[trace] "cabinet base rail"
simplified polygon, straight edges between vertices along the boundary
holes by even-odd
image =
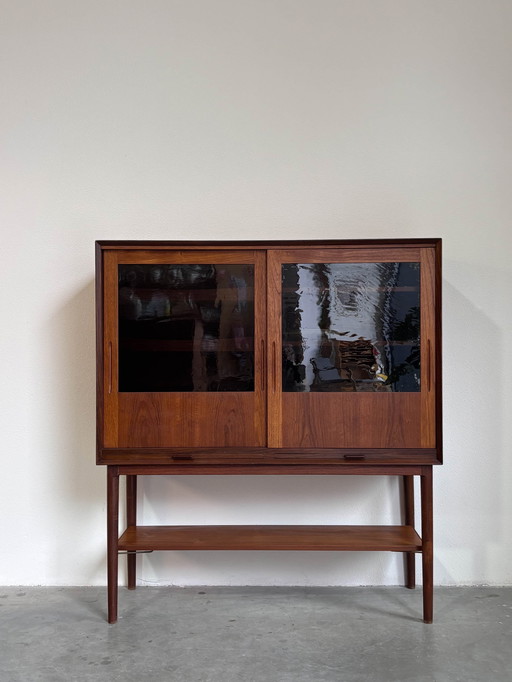
[[[119,538],[118,531],[120,466],[108,466],[108,478],[107,513],[108,521],[107,545],[108,585],[108,623],[117,622],[118,554],[127,554],[128,570],[128,589],[136,589],[136,554],[157,551],[225,550],[238,551],[254,550],[281,551],[382,551],[403,552],[405,560],[405,585],[412,590],[415,586],[415,554],[420,553],[422,557],[423,579],[423,621],[431,624],[433,617],[433,571],[432,466],[415,467],[414,474],[419,473],[421,482],[421,538],[414,528],[414,496],[413,475],[403,475],[403,507],[404,525],[265,525],[145,526],[136,524],[137,474],[126,474],[127,492],[127,528]],[[388,475],[397,475],[390,467]]]

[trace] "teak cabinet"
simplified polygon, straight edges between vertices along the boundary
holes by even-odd
[[[139,551],[204,549],[385,550],[405,553],[407,587],[415,587],[414,552],[422,552],[424,621],[432,622],[432,465],[442,462],[441,375],[441,240],[436,239],[299,242],[97,242],[97,463],[108,465],[108,593],[109,623],[117,619],[118,551],[128,552],[128,588],[135,588],[135,557]],[[303,474],[392,475],[403,477],[404,523],[399,526],[138,526],[135,518],[138,474]],[[119,475],[127,476],[127,530],[118,538]],[[414,528],[413,476],[421,476],[421,539]]]

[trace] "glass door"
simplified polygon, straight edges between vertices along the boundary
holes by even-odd
[[[271,443],[274,447],[349,448],[400,448],[433,447],[434,430],[429,418],[434,402],[432,369],[433,333],[433,249],[380,247],[376,249],[360,248],[273,251],[269,258],[269,306],[273,306],[269,338],[273,355],[270,382],[269,411]]]
[[[106,396],[117,416],[115,432],[109,434],[116,447],[185,447],[260,446],[266,444],[263,354],[266,330],[264,320],[265,254],[257,251],[176,251],[168,249],[160,251],[124,250],[105,253],[105,352],[108,357]]]

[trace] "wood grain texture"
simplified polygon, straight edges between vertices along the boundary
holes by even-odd
[[[404,449],[400,450],[384,449],[335,450],[327,449],[299,449],[285,450],[277,449],[239,448],[227,453],[220,448],[183,448],[179,449],[159,448],[120,448],[99,450],[98,463],[107,464],[154,466],[167,465],[172,469],[172,473],[211,474],[230,472],[230,467],[234,467],[245,474],[278,474],[305,473],[317,474],[322,472],[337,473],[337,469],[343,469],[357,463],[367,466],[387,464],[404,466],[431,465],[440,464],[435,449]]]
[[[282,444],[282,350],[282,340],[281,267],[280,251],[268,251],[267,272],[268,279],[267,290],[267,328],[268,350],[269,355],[267,381],[268,389],[268,411],[267,415],[268,431],[268,446],[274,448],[279,448]]]
[[[119,550],[266,550],[293,551],[297,550],[324,551],[421,551],[421,539],[412,527],[404,526],[240,526],[150,526],[128,527],[119,540]]]
[[[104,293],[103,292],[103,253],[100,245],[96,242],[95,247],[95,305],[96,327],[96,450],[97,464],[99,464],[100,453],[104,443],[104,333],[103,310]]]
[[[119,511],[119,471],[117,466],[107,466],[107,593],[108,613],[107,617],[109,623],[115,623],[117,619],[118,587],[118,535],[119,531],[118,527]]]
[[[135,526],[137,522],[137,476],[131,475],[133,476],[126,476],[126,521],[128,526]],[[129,554],[127,557],[127,587],[132,590],[136,588],[136,560],[137,558],[135,554]]]
[[[226,264],[249,264],[254,263],[255,257],[254,247],[250,250],[243,250],[209,251],[189,249],[169,250],[152,250],[148,249],[132,250],[119,250],[115,252],[118,264]]]
[[[433,480],[431,467],[424,467],[421,476],[421,525],[423,542],[422,555],[423,597],[424,623],[432,623],[433,619],[433,512]]]
[[[265,249],[308,249],[327,246],[336,247],[366,248],[370,247],[387,248],[395,248],[399,246],[406,246],[418,248],[434,246],[442,240],[438,238],[431,238],[417,239],[373,239],[339,240],[274,240],[228,241],[224,240],[214,241],[191,241],[181,240],[177,241],[163,240],[99,240],[95,243],[100,250],[141,250],[175,249],[198,250],[209,250],[238,249],[242,250]]]
[[[283,447],[356,448],[420,448],[421,400],[421,393],[359,393],[284,393],[282,399],[283,436],[282,441]]]
[[[366,262],[370,263],[377,262],[418,262],[420,258],[420,249],[412,247],[399,247],[395,246],[379,247],[375,243],[371,246],[355,248],[348,246],[341,248],[330,247],[326,248],[318,247],[312,248],[306,252],[299,249],[281,249],[275,252],[281,263],[357,263]]]
[[[246,467],[245,455],[253,457],[255,447],[268,449],[260,454],[269,458],[269,472],[285,466],[276,459],[276,448],[297,450],[296,465],[307,466],[307,456],[316,450],[310,463],[317,466],[319,451],[333,449],[354,450],[356,457],[363,450],[364,461],[369,464],[385,460],[390,463],[435,464],[441,461],[442,444],[441,401],[441,299],[440,239],[414,240],[346,240],[271,242],[97,242],[98,403],[97,462],[107,464],[134,462],[164,464],[183,447],[197,448],[197,455],[207,454],[221,466],[225,466],[224,449],[240,448],[233,458]],[[420,260],[422,264],[422,390],[426,384],[427,350],[424,341],[428,334],[431,358],[431,391],[422,391],[419,409],[416,394],[329,394],[329,407],[321,394],[281,394],[281,264],[285,259],[291,262]],[[209,262],[254,262],[256,324],[255,345],[256,391],[252,394],[224,394],[225,406],[218,403],[218,394],[117,394],[117,318],[117,264],[121,262]],[[378,401],[385,396],[388,405],[385,409]],[[260,458],[253,463],[260,466]]]
[[[253,445],[267,445],[267,386],[266,382],[267,362],[267,298],[266,294],[267,288],[267,254],[263,251],[255,251],[253,257],[255,266],[254,271],[254,282],[255,286],[254,293],[255,327],[254,338],[255,349],[254,370],[254,407],[252,417],[254,433]]]
[[[437,457],[441,464],[443,459],[443,416],[442,393],[442,242],[439,238],[435,244],[436,265],[435,270],[435,403],[436,441]]]
[[[173,443],[178,447],[231,447],[264,446],[266,441],[263,419],[259,415],[264,414],[264,395],[253,393],[213,393],[192,392],[188,393],[120,393],[118,397],[119,407],[119,447],[162,447]]]
[[[415,526],[414,484],[414,477],[409,475],[403,477],[404,509],[404,524],[411,527]],[[415,577],[415,555],[412,551],[405,554],[405,584],[408,589],[414,589],[416,584]]]
[[[228,465],[220,466],[200,465],[196,473],[220,475],[243,475],[247,474],[266,475],[364,475],[378,476],[382,475],[391,476],[421,475],[424,465],[402,464],[350,464],[341,465],[323,464],[314,467],[310,464],[302,465],[291,465],[280,467],[263,465],[256,467],[249,465],[239,465],[235,463]],[[154,465],[128,464],[119,466],[120,473],[124,475],[190,475],[191,471],[189,466],[176,464],[172,466],[166,465]]]
[[[104,327],[103,342],[103,388],[104,410],[104,445],[116,448],[118,444],[118,304],[118,278],[116,254],[107,251],[104,255],[103,269],[104,295],[103,320]]]
[[[432,465],[441,462],[441,241],[436,239],[415,240],[347,240],[271,242],[172,242],[106,241],[97,243],[97,331],[98,462],[108,465],[107,517],[108,521],[108,621],[114,623],[117,617],[118,550],[320,550],[399,551],[408,556],[407,585],[413,586],[414,552],[423,552],[424,622],[432,622],[433,582]],[[281,393],[281,263],[286,262],[418,262],[422,262],[421,289],[421,345],[422,393]],[[118,263],[210,263],[255,263],[255,393],[118,393]],[[401,526],[225,526],[136,527],[136,475],[175,475],[379,475],[404,477],[405,524]],[[118,541],[119,475],[127,475],[127,529]],[[421,475],[422,541],[414,529],[414,509],[412,476]],[[135,587],[135,556],[128,559],[128,586]]]
[[[421,272],[420,289],[421,329],[420,333],[421,341],[421,358],[420,362],[421,372],[421,446],[426,447],[435,447],[436,433],[435,397],[436,393],[436,354],[435,331],[435,284],[436,280],[435,265],[435,249],[421,249]]]

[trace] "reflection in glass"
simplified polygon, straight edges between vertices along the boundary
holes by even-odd
[[[381,391],[418,392],[420,387],[420,266],[417,262],[383,263],[287,264],[282,266],[283,360],[283,392],[310,392]]]
[[[119,391],[124,392],[226,391],[254,391],[254,266],[243,264],[210,265],[202,264],[159,264],[155,265],[119,265]]]

